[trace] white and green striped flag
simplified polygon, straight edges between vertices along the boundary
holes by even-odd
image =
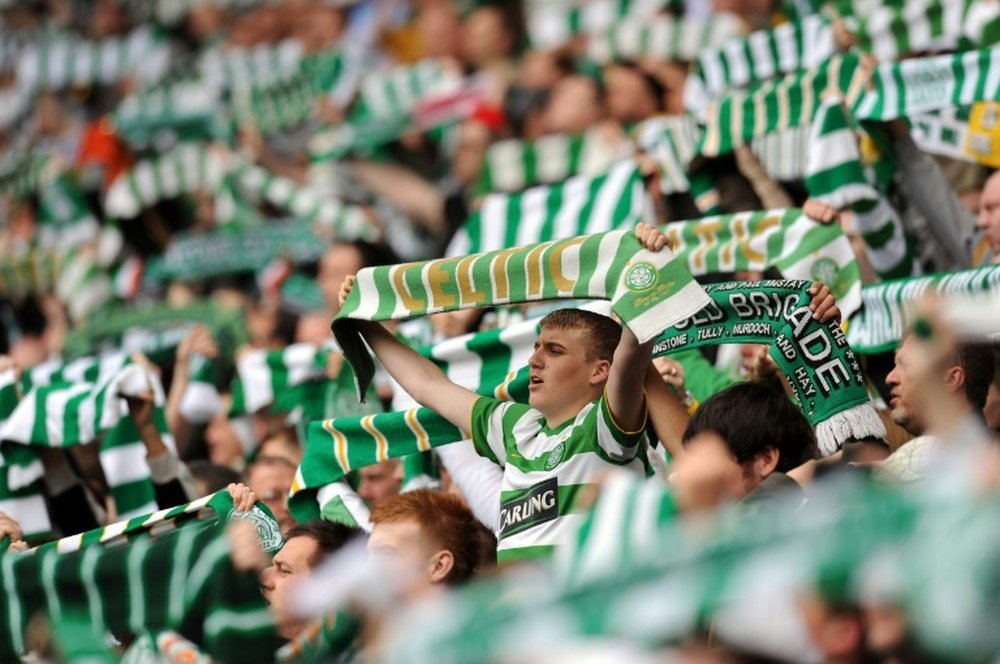
[[[755,31],[746,37],[730,39],[722,44],[702,49],[698,57],[694,75],[688,77],[684,94],[685,107],[700,114],[713,99],[728,91],[763,82],[775,77],[818,66],[835,54],[837,50],[829,22],[823,16],[813,15],[796,22],[785,23],[772,29]]]
[[[638,60],[648,58],[664,61],[693,61],[705,49],[719,46],[729,39],[743,34],[743,22],[733,14],[720,13],[703,20],[665,15],[631,19],[615,23],[608,31],[590,36],[588,43],[587,56],[598,63],[605,63],[617,60]]]
[[[534,2],[526,4],[528,34],[533,48],[540,50],[547,50],[560,47],[579,35],[591,35],[612,29],[617,23],[627,19],[648,19],[672,3],[668,0],[572,0],[565,2]]]
[[[97,42],[66,34],[45,35],[25,49],[17,63],[17,84],[29,90],[56,90],[68,87],[85,87],[95,84],[112,84],[130,76],[137,76],[140,82],[151,83],[159,80],[169,65],[170,51],[166,40],[149,27],[141,27],[124,37],[113,37]]]
[[[848,341],[856,352],[869,354],[893,350],[912,320],[918,302],[926,294],[932,290],[943,296],[957,298],[992,292],[1000,292],[1000,266],[989,266],[976,269],[947,273],[939,273],[913,278],[897,279],[864,286],[861,293],[863,308],[851,317],[847,330]]]
[[[808,218],[797,209],[737,213],[669,223],[663,229],[670,240],[675,253],[695,276],[744,270],[762,271],[775,267],[785,278],[823,281],[830,287],[842,311],[849,316],[861,305],[861,284],[859,270],[853,250],[837,224],[823,225]]]
[[[448,248],[447,256],[457,256],[624,228],[633,228],[637,222],[652,220],[652,205],[634,161],[624,161],[617,164],[606,174],[595,177],[576,176],[559,185],[534,187],[516,195],[495,194],[486,197],[479,212],[473,215],[458,232]]]
[[[592,130],[586,133],[575,135],[553,134],[532,141],[512,139],[495,142],[487,150],[477,184],[477,190],[481,193],[515,193],[531,187],[558,183],[576,175],[596,176],[605,172],[618,160],[632,156],[633,150],[630,143],[597,130]]]
[[[966,106],[978,101],[995,101],[1000,98],[1000,48],[948,55],[909,59],[900,62],[880,64],[872,76],[873,89],[866,92],[854,108],[854,114],[857,119],[886,121],[901,117],[909,117],[944,108]]]

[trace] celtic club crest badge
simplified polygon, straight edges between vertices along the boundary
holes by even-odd
[[[629,290],[636,291],[642,291],[646,290],[654,285],[657,279],[657,275],[655,267],[649,263],[643,262],[639,262],[630,267],[627,271],[625,277],[625,284]]]

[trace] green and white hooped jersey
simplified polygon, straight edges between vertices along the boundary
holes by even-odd
[[[554,429],[545,426],[542,414],[528,405],[482,397],[475,402],[472,411],[472,439],[478,453],[504,467],[501,495],[498,540],[498,561],[502,563],[551,555],[557,546],[564,542],[586,514],[578,505],[587,488],[611,465],[627,467],[643,475],[647,475],[646,442],[644,427],[637,432],[623,432],[614,421],[604,397],[589,404],[573,419]]]

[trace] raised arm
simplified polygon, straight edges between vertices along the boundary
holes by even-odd
[[[646,409],[643,387],[647,366],[650,362],[654,339],[640,345],[635,336],[628,328],[623,326],[621,339],[615,352],[606,389],[607,403],[617,425],[627,431],[636,431],[645,425]],[[636,238],[650,251],[659,251],[668,245],[668,238],[652,226],[641,222],[635,229]]]
[[[471,408],[478,397],[474,392],[454,383],[432,362],[399,340],[378,322],[358,321],[358,329],[373,352],[388,372],[413,399],[423,406],[432,409],[464,432],[471,431]],[[341,307],[354,283],[354,276],[347,276],[340,292]]]

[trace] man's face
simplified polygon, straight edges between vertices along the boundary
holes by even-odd
[[[270,510],[274,515],[282,533],[295,524],[287,508],[287,497],[293,481],[295,470],[292,465],[276,461],[271,463],[257,463],[252,466],[247,478],[247,485]]]
[[[317,281],[326,307],[334,312],[339,311],[338,293],[345,278],[349,275],[355,274],[363,267],[362,258],[355,247],[341,244],[329,248],[321,259],[317,276]]]
[[[541,330],[533,353],[529,359],[530,378],[529,387],[529,404],[543,414],[552,426],[577,413],[568,411],[581,400],[581,394],[589,394],[604,381],[595,377],[599,360],[588,360],[589,337],[583,329],[575,328],[545,328]]]
[[[362,468],[358,471],[360,476],[360,482],[358,488],[358,495],[372,508],[389,498],[399,494],[401,483],[401,477],[396,471],[400,464],[395,461],[385,461],[380,463]]]
[[[605,70],[606,97],[609,115],[620,122],[627,123],[642,119],[656,113],[658,101],[650,91],[642,75],[632,68],[620,66],[612,66]]]
[[[914,347],[910,337],[906,337],[896,353],[894,369],[886,376],[886,383],[890,389],[890,405],[892,420],[913,434],[920,434],[925,426],[918,416],[919,410],[915,401],[915,386],[910,371],[910,364],[913,360]]]
[[[995,173],[987,181],[984,187],[980,201],[980,210],[977,218],[976,225],[983,233],[995,255],[995,260],[1000,260],[1000,173]]]
[[[1000,386],[995,379],[990,385],[984,410],[987,427],[996,432],[1000,432]]]
[[[422,532],[420,525],[414,520],[378,523],[374,525],[367,543],[368,552],[381,558],[389,572],[405,587],[423,588],[430,584],[431,557],[433,552]]]
[[[272,564],[261,572],[260,581],[263,594],[271,609],[278,627],[279,634],[285,638],[293,638],[301,629],[303,622],[295,616],[292,610],[292,596],[294,587],[309,575],[312,565],[312,561],[318,550],[317,542],[310,536],[299,536],[288,540],[272,560]]]

